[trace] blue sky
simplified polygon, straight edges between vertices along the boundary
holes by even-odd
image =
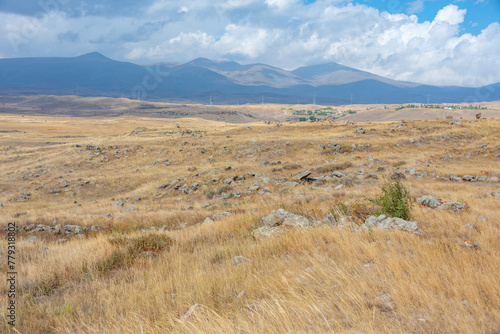
[[[111,0],[106,1],[90,0],[0,0],[0,58],[48,56],[75,56],[96,51],[114,59],[142,64],[162,62],[187,62],[199,56],[217,60],[233,60],[244,64],[260,62],[291,70],[301,66],[335,62],[395,79],[438,85],[479,86],[500,81],[500,0],[217,0],[192,0],[183,2],[168,0]]]
[[[461,26],[461,31],[464,33],[478,34],[492,22],[500,22],[500,0],[466,0],[452,1],[430,0],[402,1],[388,0],[361,0],[355,2],[359,4],[365,4],[376,8],[382,11],[387,11],[392,14],[400,13],[407,14],[417,14],[419,22],[432,21],[437,13],[444,5],[452,3],[463,9],[467,9],[466,19]],[[311,3],[315,1],[307,1],[307,3]]]

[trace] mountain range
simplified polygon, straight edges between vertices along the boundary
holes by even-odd
[[[500,100],[500,83],[475,88],[454,86],[434,86],[394,80],[335,63],[329,63],[303,67],[290,71],[264,64],[253,64],[243,65],[233,61],[216,61],[203,58],[199,58],[186,63],[160,63],[148,65],[140,65],[112,60],[99,53],[96,52],[76,57],[14,58],[0,59],[0,95],[25,95],[36,94],[122,97],[152,101],[191,102],[221,104],[268,103],[307,104],[314,103],[323,105],[385,103],[470,103]]]

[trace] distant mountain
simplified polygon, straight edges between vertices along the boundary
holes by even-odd
[[[440,87],[393,80],[335,63],[331,63],[302,67],[289,71],[264,64],[253,64],[243,65],[233,61],[215,61],[204,58],[199,58],[186,63],[160,63],[143,66],[127,62],[115,61],[96,52],[72,58],[22,58],[0,59],[0,94],[11,95],[43,94],[122,97],[155,101],[168,99],[174,101],[210,103],[210,96],[216,104],[254,103],[264,101],[268,103],[312,103],[314,95],[316,104],[385,103],[456,103],[500,100],[500,83],[477,88],[455,87]]]

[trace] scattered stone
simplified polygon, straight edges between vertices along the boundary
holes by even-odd
[[[386,230],[402,230],[410,232],[414,232],[418,230],[418,224],[415,222],[409,221],[399,218],[392,218],[382,214],[378,217],[374,216],[371,216],[365,220],[365,223],[361,225],[369,228],[373,227]]]
[[[192,315],[193,316],[196,311],[199,307],[199,304],[195,304],[191,306],[188,311],[184,314],[182,318],[185,320],[189,319]]]
[[[214,221],[216,221],[220,219],[222,219],[226,217],[234,215],[230,212],[221,212],[219,213],[214,214],[212,218],[213,218]]]
[[[120,200],[116,200],[118,201],[115,201],[114,205],[116,206],[114,207],[122,207],[124,206],[124,202]]]
[[[491,193],[492,196],[495,197],[500,197],[500,187],[499,189],[493,190]]]
[[[38,238],[36,236],[33,236],[29,237],[26,241],[26,243],[30,244],[34,244],[37,240]]]
[[[309,170],[307,170],[299,174],[294,176],[293,179],[295,180],[299,180],[301,181],[305,179],[310,175],[313,173]]]
[[[240,255],[241,256],[237,256],[232,259],[232,261],[233,265],[238,266],[238,265],[247,261],[249,260],[245,257]]]
[[[331,177],[341,178],[345,176],[344,174],[339,171],[334,171],[333,173],[332,171]]]
[[[394,310],[396,306],[396,304],[390,295],[384,294],[372,300],[369,304],[369,306],[374,306],[378,308],[383,312],[390,312]]]
[[[62,239],[58,239],[57,243],[66,243],[68,240],[65,238],[60,238]]]
[[[438,208],[441,209],[446,209],[456,211],[461,211],[459,210],[467,209],[468,207],[467,203],[453,202],[446,202],[448,203],[444,203]]]
[[[247,189],[250,191],[256,191],[261,187],[257,184],[255,184],[251,186]]]
[[[417,202],[425,206],[431,207],[432,208],[436,208],[443,204],[443,202],[439,199],[435,197],[428,195],[424,196],[423,196],[417,199]]]
[[[360,127],[358,128],[353,132],[356,133],[361,134],[365,134],[366,132],[366,130],[364,128]]]
[[[130,206],[123,209],[129,211],[131,212],[136,211],[138,211],[138,210],[137,206],[133,205]]]
[[[225,168],[225,170],[229,170],[233,168],[229,165],[228,164]]]
[[[396,180],[401,180],[406,179],[406,176],[402,173],[396,172],[391,175],[391,179]]]
[[[254,237],[269,237],[276,233],[283,233],[285,228],[303,228],[311,226],[310,221],[303,217],[286,211],[282,209],[275,210],[277,211],[272,211],[270,215],[262,218],[262,222],[263,221],[265,225],[253,231]]]
[[[212,218],[208,217],[206,217],[203,222],[202,224],[209,224],[214,223],[214,220]]]
[[[310,222],[306,218],[286,211],[282,209],[277,210],[272,212],[269,216],[262,218],[265,225],[272,227],[282,226],[287,227],[298,227],[302,228],[308,226],[310,226]]]

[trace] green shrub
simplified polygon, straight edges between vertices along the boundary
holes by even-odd
[[[98,262],[96,265],[98,271],[101,272],[108,272],[110,271],[121,267],[125,264],[126,260],[126,255],[121,251],[117,250],[113,250],[113,251],[109,258],[106,259]]]
[[[221,186],[217,191],[217,194],[221,195],[220,194],[228,192],[232,190],[232,187],[228,185],[223,185],[225,186]]]
[[[404,165],[408,164],[407,163],[406,161],[401,161],[397,162],[392,165],[394,168]]]
[[[415,199],[405,187],[400,180],[392,180],[388,177],[386,177],[386,182],[381,185],[381,194],[374,198],[368,200],[378,206],[379,206],[378,215],[383,214],[389,217],[398,217],[406,220],[410,218],[411,209],[415,201]]]

